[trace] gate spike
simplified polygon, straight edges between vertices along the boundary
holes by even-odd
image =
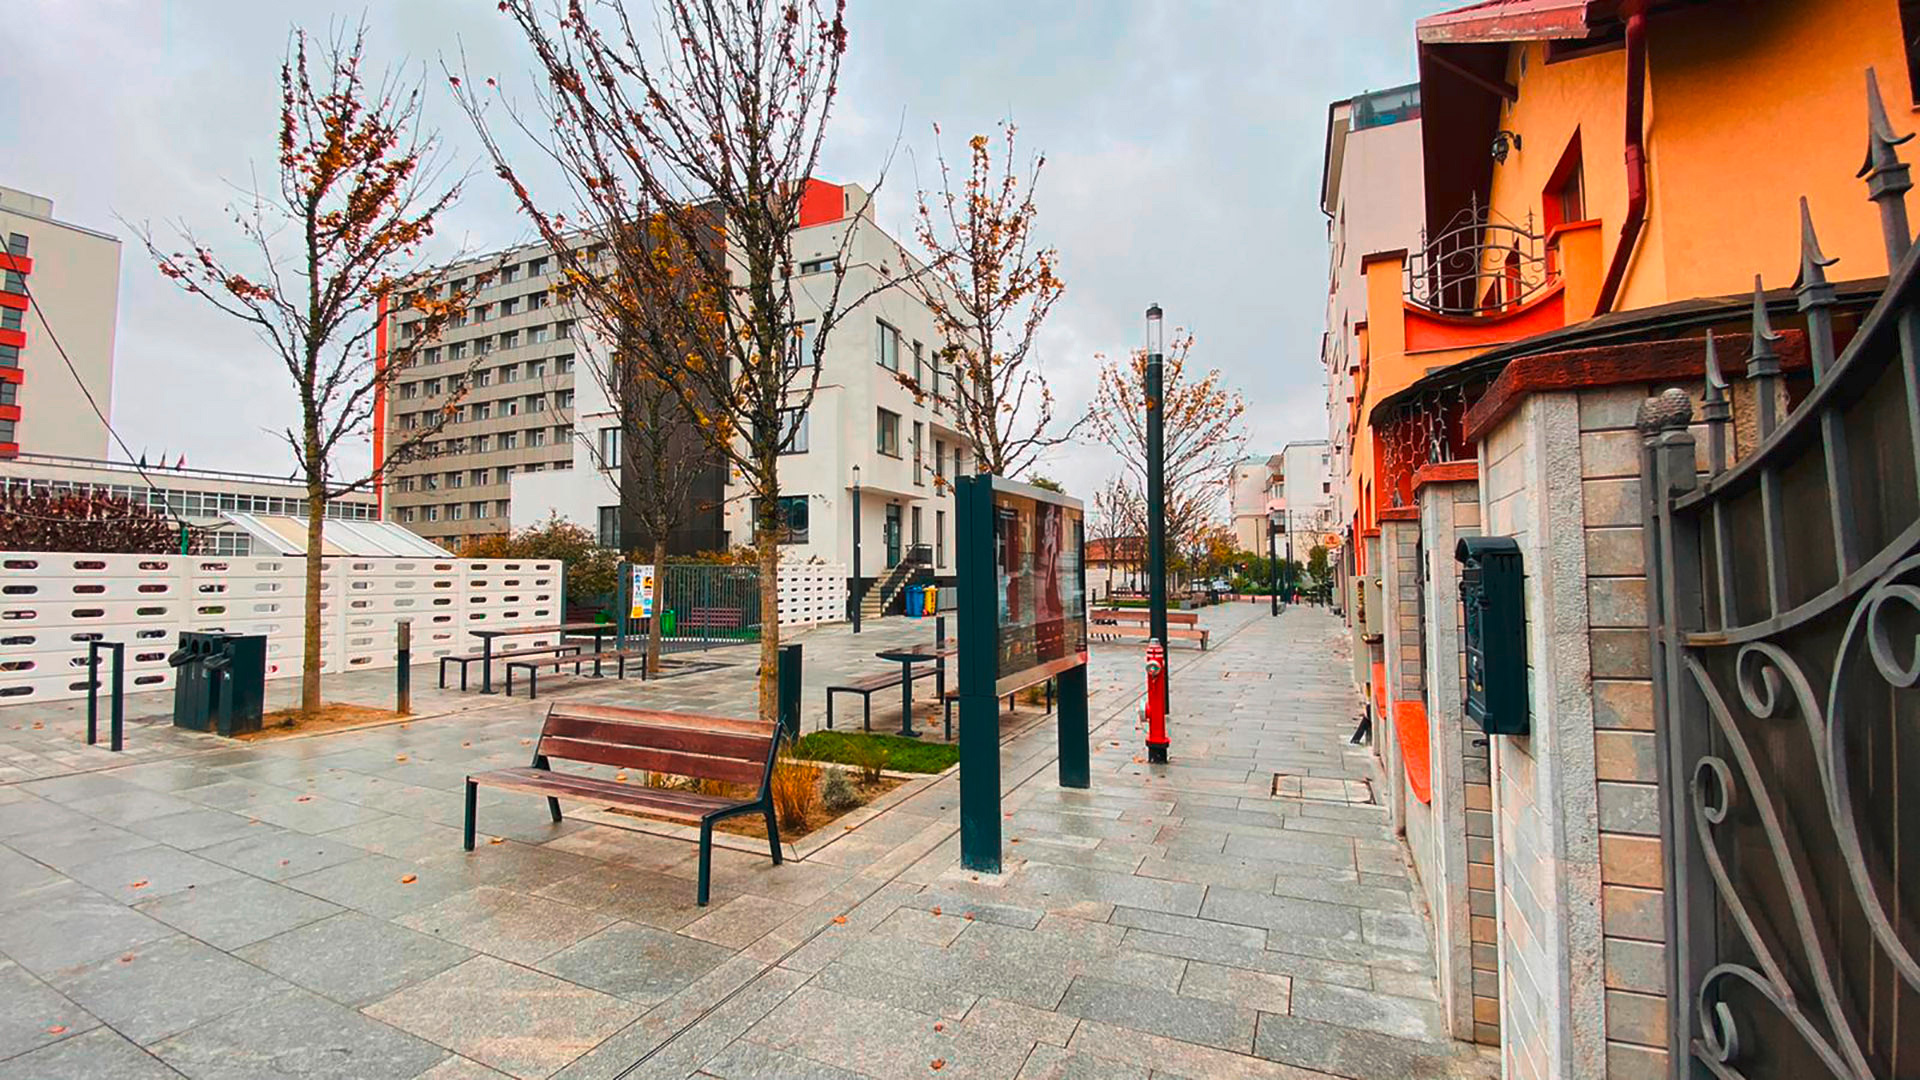
[[[1876,70],[1870,66],[1866,71],[1869,118],[1869,145],[1866,160],[1857,174],[1858,178],[1867,178],[1873,173],[1894,169],[1904,169],[1895,148],[1913,139],[1915,135],[1895,136],[1878,84]]]
[[[1761,275],[1756,274],[1752,310],[1752,343],[1746,371],[1748,379],[1775,376],[1780,373],[1780,361],[1772,346],[1781,336],[1772,329],[1766,306]]]
[[[1825,267],[1835,264],[1839,260],[1824,256],[1815,231],[1807,198],[1802,195],[1800,203],[1802,229],[1801,242],[1801,271],[1796,287],[1798,310],[1806,315],[1809,350],[1815,380],[1823,378],[1834,362],[1834,348],[1831,309],[1836,303],[1836,291],[1827,278]]]
[[[1866,160],[1857,176],[1867,180],[1870,200],[1879,204],[1883,233],[1890,274],[1904,258],[1912,242],[1904,196],[1912,187],[1908,166],[1900,160],[1895,148],[1914,138],[1913,134],[1896,137],[1882,99],[1875,70],[1869,66],[1866,73],[1869,117],[1869,142]]]
[[[1705,369],[1706,381],[1705,402],[1724,401],[1728,385],[1719,365],[1715,340],[1712,329],[1708,328],[1706,332],[1705,345]]]
[[[1726,433],[1731,417],[1731,404],[1727,393],[1728,385],[1720,367],[1713,333],[1710,327],[1706,332],[1705,351],[1705,367],[1706,381],[1701,417],[1707,428],[1709,439],[1709,462],[1712,474],[1717,475],[1726,469]]]
[[[1826,300],[1830,302],[1834,297],[1824,269],[1839,262],[1837,258],[1824,256],[1812,219],[1808,198],[1803,195],[1799,200],[1801,223],[1801,270],[1795,287],[1804,293],[1816,289],[1824,290]]]

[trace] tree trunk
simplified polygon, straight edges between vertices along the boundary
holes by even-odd
[[[666,546],[664,540],[656,537],[653,547],[653,566],[656,585],[654,611],[648,622],[648,631],[645,649],[644,666],[647,676],[652,679],[660,674],[661,664],[661,613],[659,609],[659,592],[658,583],[662,581]]]
[[[301,712],[310,717],[316,715],[321,708],[322,620],[323,523],[326,504],[324,484],[309,482],[308,487],[308,516],[306,545]]]
[[[778,578],[779,555],[777,531],[767,528],[764,523],[756,523],[756,540],[759,570],[760,610],[760,661],[758,675],[759,708],[758,717],[762,723],[778,724],[778,673],[779,641]]]

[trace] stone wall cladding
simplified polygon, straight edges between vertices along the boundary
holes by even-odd
[[[1663,861],[1660,841],[1659,780],[1654,730],[1640,478],[1640,438],[1632,425],[1640,405],[1657,387],[1627,386],[1582,391],[1579,406],[1593,679],[1591,685],[1599,837],[1608,1079],[1664,1078],[1668,1073]]]
[[[1587,562],[1584,461],[1588,452],[1580,428],[1580,400],[1573,393],[1540,393],[1527,398],[1480,442],[1484,531],[1514,538],[1522,550],[1525,583],[1531,734],[1493,739],[1491,814],[1497,838],[1492,901],[1498,947],[1501,1019],[1507,1076],[1601,1079],[1607,1075],[1605,984],[1598,977],[1604,954],[1592,677],[1599,673]],[[1591,452],[1597,464],[1615,462],[1622,454],[1616,442],[1597,437]],[[1631,672],[1632,651],[1623,637],[1615,646],[1615,669]],[[1645,656],[1645,625],[1638,632]]]

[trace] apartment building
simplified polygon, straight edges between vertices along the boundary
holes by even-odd
[[[1282,513],[1280,544],[1300,561],[1314,544],[1322,543],[1334,524],[1332,484],[1330,474],[1331,451],[1327,440],[1289,442],[1275,455],[1250,457],[1232,465],[1229,476],[1229,497],[1232,531],[1239,550],[1260,553],[1266,552],[1272,512]],[[1292,536],[1292,548],[1286,548],[1288,534]]]
[[[431,428],[446,409],[452,417],[414,456],[387,469],[379,491],[382,515],[441,545],[455,548],[467,538],[508,530],[511,484],[514,476],[572,469],[577,318],[573,308],[553,302],[560,271],[543,242],[466,260],[419,284],[431,296],[476,289],[466,314],[443,332],[442,340],[421,351],[414,364],[391,381],[375,406],[376,452]],[[420,314],[403,307],[386,315],[386,334],[395,341],[419,333]]]
[[[55,219],[52,199],[0,185],[0,459],[27,452],[97,458],[108,452],[108,427],[100,415],[111,408],[120,249],[120,240],[108,234]],[[64,362],[48,331],[49,326],[67,355]],[[101,412],[88,402],[89,393]]]
[[[847,259],[840,297],[867,297],[854,311],[842,312],[822,356],[812,404],[790,410],[797,435],[781,466],[782,557],[854,565],[854,491],[860,490],[860,578],[855,595],[911,559],[943,578],[953,574],[953,478],[972,464],[948,403],[951,387],[937,357],[937,332],[932,314],[911,287],[883,284],[899,275],[911,256],[873,220],[867,191],[811,178],[795,240],[795,318],[809,358],[822,309],[833,298],[835,258]],[[609,465],[618,460],[619,419],[605,392],[589,378],[579,381],[573,474],[523,473],[513,479],[512,524],[517,528],[556,515],[598,528],[605,543],[619,542],[620,484]],[[751,542],[754,505],[743,485],[729,474],[713,500],[722,508],[710,548]]]

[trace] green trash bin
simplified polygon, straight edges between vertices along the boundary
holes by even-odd
[[[662,636],[672,636],[675,632],[677,620],[676,612],[672,609],[666,609],[660,614]]]

